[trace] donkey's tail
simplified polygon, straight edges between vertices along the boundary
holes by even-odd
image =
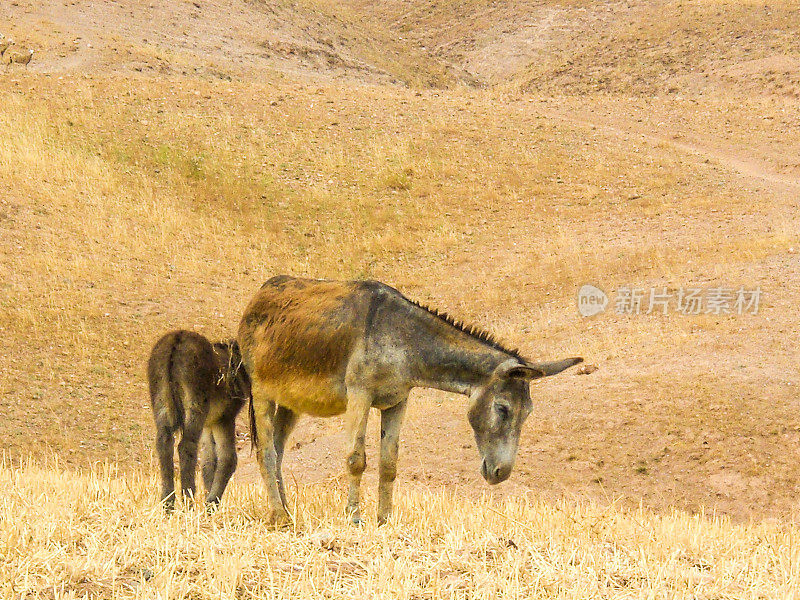
[[[174,372],[177,353],[182,340],[180,332],[175,332],[160,339],[154,348],[148,363],[148,376],[152,409],[158,430],[167,429],[173,432],[183,427],[183,404],[181,395],[180,384],[177,380]]]
[[[175,363],[179,348],[182,342],[182,338],[179,332],[176,336],[170,349],[169,355],[166,364],[166,381],[168,388],[169,395],[165,398],[165,403],[167,410],[171,427],[174,430],[182,429],[184,425],[184,410],[181,387],[175,372]]]
[[[251,392],[249,399],[248,408],[249,418],[250,434],[251,448],[251,452],[258,447],[257,432],[255,415],[253,403],[253,397]]]

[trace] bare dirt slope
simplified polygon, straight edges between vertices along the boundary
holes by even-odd
[[[788,2],[342,2],[43,2],[17,1],[0,5],[0,31],[37,50],[29,68],[13,66],[0,76],[4,99],[0,115],[0,331],[7,345],[0,359],[3,446],[13,455],[54,451],[73,466],[110,456],[131,464],[149,460],[151,429],[142,369],[151,343],[168,328],[193,327],[213,336],[231,336],[246,301],[263,280],[279,271],[333,278],[372,277],[392,283],[413,297],[488,327],[535,359],[580,353],[601,368],[590,376],[565,375],[535,386],[536,409],[526,426],[515,476],[496,493],[643,502],[655,508],[717,509],[741,518],[792,515],[798,493],[798,367],[800,116],[796,6]],[[484,492],[462,398],[419,391],[409,411],[402,447],[401,485],[463,486],[463,494]],[[612,311],[588,321],[576,314],[574,293],[586,282],[610,291],[618,287],[761,286],[764,296],[759,315],[617,315]],[[343,438],[339,421],[305,419],[297,429],[286,467],[301,483],[336,476],[341,472]],[[257,477],[242,434],[241,478]]]
[[[267,2],[263,0],[146,2],[138,0],[123,0],[112,2],[42,2],[34,0],[22,0],[0,8],[0,17],[10,22],[10,35],[37,47],[37,59],[30,69],[43,72],[124,73],[133,71],[156,74],[198,75],[226,79],[236,76],[260,77],[267,73],[285,73],[317,80],[336,78],[379,83],[418,83],[424,85],[439,85],[452,81],[443,68],[424,59],[421,53],[382,29],[378,23],[365,24],[347,10],[335,10],[327,2]]]
[[[530,92],[579,93],[602,91],[640,94],[701,92],[716,89],[745,91],[757,94],[772,93],[796,96],[800,93],[800,48],[796,32],[800,16],[795,2],[690,1],[662,0],[651,2],[609,0],[586,3],[562,0],[512,2],[476,0],[457,2],[446,0],[423,0],[418,2],[349,0],[346,4],[380,22],[405,39],[413,41],[438,60],[460,67],[478,84],[495,85],[511,82]]]

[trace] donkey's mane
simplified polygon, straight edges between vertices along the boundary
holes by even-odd
[[[406,298],[411,304],[426,311],[430,314],[481,342],[496,350],[503,352],[519,360],[524,363],[526,360],[520,353],[519,349],[515,348],[509,348],[499,341],[493,334],[478,326],[458,320],[446,312],[410,299]]]

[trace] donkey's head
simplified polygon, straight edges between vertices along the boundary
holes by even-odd
[[[569,358],[562,361],[532,364],[515,359],[510,359],[500,364],[495,370],[486,385],[475,389],[471,396],[472,404],[468,413],[469,423],[473,429],[479,453],[482,458],[481,473],[488,483],[495,484],[505,481],[509,477],[515,462],[522,425],[532,409],[529,386],[532,380],[556,374],[571,366],[581,362],[582,358]]]
[[[226,384],[230,396],[242,399],[249,400],[251,395],[251,383],[247,372],[243,364],[239,346],[236,340],[231,340],[227,341],[214,343],[214,350],[217,356],[221,378],[221,382]]]

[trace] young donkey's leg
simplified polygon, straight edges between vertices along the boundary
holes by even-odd
[[[199,405],[188,411],[182,434],[181,440],[178,446],[181,486],[184,497],[195,497],[196,493],[195,484],[195,475],[199,442],[208,410],[204,406]],[[184,397],[189,398],[188,394]]]
[[[236,468],[237,462],[237,456],[235,444],[235,417],[228,420],[221,419],[213,425],[213,436],[216,443],[217,463],[212,485],[207,488],[208,492],[206,502],[213,504],[218,504],[230,479]]]
[[[274,443],[274,435],[275,404],[255,386],[252,391],[252,400],[255,419],[257,446],[257,457],[263,480],[266,487],[272,512],[270,519],[271,523],[278,526],[286,525],[290,522],[290,518],[281,500],[277,478],[277,456]]]
[[[354,524],[360,524],[361,520],[359,507],[361,478],[366,466],[365,438],[368,416],[371,405],[371,395],[364,390],[354,390],[348,389],[346,420],[349,436],[349,446],[351,450],[347,460],[347,466],[350,477],[350,481],[347,508],[347,512]]]
[[[162,501],[165,507],[168,511],[173,509],[175,504],[174,483],[174,434],[172,430],[169,426],[159,426],[156,441],[156,448],[159,460],[162,483]]]
[[[282,461],[286,442],[298,419],[298,415],[289,409],[278,405],[274,423],[274,443],[276,454],[276,470],[280,496],[283,506],[287,506],[284,483],[282,473]]]
[[[381,411],[381,432],[379,482],[378,523],[383,525],[388,520],[392,507],[392,501],[393,487],[396,476],[399,440],[401,426],[407,402],[403,400],[395,406]]]
[[[204,488],[208,495],[214,481],[214,477],[217,467],[217,455],[214,437],[210,427],[205,427],[203,431],[200,442],[201,447],[203,451],[203,457],[201,462]]]

